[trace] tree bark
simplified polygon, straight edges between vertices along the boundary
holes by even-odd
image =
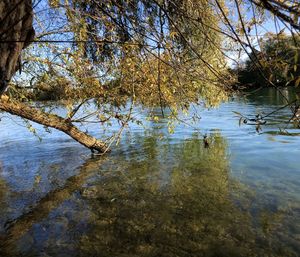
[[[32,25],[33,19],[32,0],[1,0],[0,3],[0,72],[0,97],[7,88],[9,82],[11,78],[14,74],[19,68],[21,51],[30,44],[34,37],[34,30]]]
[[[36,108],[32,107],[16,101],[8,100],[3,97],[0,100],[0,110],[10,113],[10,114],[19,116],[32,121],[43,125],[49,127],[57,129],[65,133],[81,144],[93,151],[97,151],[100,153],[104,153],[108,151],[107,147],[105,143],[81,131],[69,121],[57,115],[53,114],[46,113],[41,111]]]

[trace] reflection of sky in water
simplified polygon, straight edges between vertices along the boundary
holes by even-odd
[[[136,197],[138,202],[135,206],[144,205],[151,210],[151,206],[147,206],[147,199],[155,205],[165,202],[167,211],[173,212],[173,203],[169,202],[168,193],[174,182],[174,175],[178,169],[182,178],[192,177],[197,183],[203,179],[192,173],[197,169],[210,171],[226,169],[224,151],[228,151],[231,176],[240,180],[255,192],[255,200],[247,208],[255,216],[258,210],[268,210],[284,212],[287,218],[279,230],[280,242],[299,248],[300,223],[299,219],[300,201],[300,168],[297,160],[300,152],[299,137],[279,135],[277,121],[287,120],[290,116],[290,111],[286,109],[280,111],[268,122],[272,125],[264,126],[262,133],[258,135],[253,126],[238,125],[238,119],[232,111],[237,111],[246,115],[253,115],[259,112],[268,113],[279,107],[283,102],[277,94],[270,90],[264,93],[264,98],[234,101],[223,104],[217,109],[200,111],[201,119],[198,125],[201,133],[211,135],[220,133],[227,143],[209,154],[203,150],[202,141],[197,139],[195,130],[182,124],[177,126],[173,135],[160,138],[160,134],[168,132],[164,122],[156,123],[146,122],[150,132],[144,132],[142,128],[134,125],[125,133],[120,145],[107,158],[105,162],[88,163],[89,152],[71,139],[56,130],[49,134],[41,129],[39,133],[45,137],[41,143],[26,128],[15,126],[15,122],[21,123],[16,117],[13,121],[5,118],[1,121],[0,172],[0,207],[2,211],[0,221],[0,236],[7,221],[17,218],[23,213],[34,212],[30,215],[25,215],[16,223],[15,228],[25,228],[29,231],[19,239],[18,247],[24,251],[31,251],[33,245],[37,254],[43,251],[56,254],[64,248],[65,254],[73,254],[74,246],[79,239],[85,244],[91,238],[81,238],[85,233],[91,230],[98,217],[119,208],[130,216],[138,209],[127,210],[124,202],[120,203],[117,199],[121,197],[130,202],[130,197]],[[187,199],[188,195],[181,198],[180,193],[174,200]],[[149,211],[150,219],[159,218]],[[297,133],[300,131],[292,128],[290,133]],[[190,141],[192,148],[184,148]],[[197,142],[202,145],[199,149],[195,146]],[[217,163],[214,158],[223,156]],[[105,210],[104,214],[99,210],[99,206]],[[103,218],[101,227],[107,221]],[[181,159],[181,150],[185,154]],[[194,185],[189,190],[196,190]],[[117,231],[127,235],[125,231]],[[60,245],[55,251],[55,245]],[[105,209],[112,204],[112,208]],[[183,203],[189,208],[189,204]]]

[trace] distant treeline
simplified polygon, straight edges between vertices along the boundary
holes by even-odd
[[[234,68],[231,71],[237,75],[238,83],[235,87],[239,89],[262,87],[270,86],[273,84],[280,87],[291,86],[298,86],[300,83],[300,38],[297,36],[289,36],[283,33],[277,34],[269,34],[259,42],[260,50],[253,49],[253,50],[246,60],[242,65],[238,65]]]

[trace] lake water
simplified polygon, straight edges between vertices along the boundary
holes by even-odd
[[[300,130],[285,124],[292,115],[290,108],[281,109],[267,119],[267,123],[258,134],[254,126],[245,124],[239,127],[239,119],[233,110],[252,117],[259,113],[267,114],[286,104],[281,95],[273,89],[267,89],[242,98],[235,98],[216,109],[209,110],[198,107],[197,111],[202,118],[194,125],[197,129],[181,124],[177,126],[173,134],[168,134],[167,122],[163,118],[158,122],[146,122],[147,130],[135,125],[124,133],[119,145],[107,156],[91,158],[90,152],[60,132],[47,133],[37,126],[38,132],[43,138],[41,142],[26,129],[23,122],[18,118],[3,114],[0,124],[0,256],[140,256],[206,256],[300,256]],[[291,100],[297,96],[290,90],[283,90],[284,95]],[[204,147],[203,134],[208,136],[209,147]],[[287,127],[289,134],[279,132]],[[95,124],[93,134],[98,129]]]

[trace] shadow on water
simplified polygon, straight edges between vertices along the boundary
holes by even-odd
[[[287,100],[290,102],[296,99],[300,100],[300,90],[296,89],[292,87],[282,88],[281,87],[279,92],[279,90],[273,90],[275,89],[271,87],[269,88],[260,88],[262,89],[251,91],[255,93],[251,93],[247,94],[247,98],[249,102],[262,106],[266,105],[270,106],[274,105],[278,105],[278,106],[287,104]]]
[[[229,159],[226,140],[217,133],[209,137],[210,148],[205,148],[202,139],[195,134],[188,139],[174,142],[169,138],[162,138],[151,135],[136,135],[134,144],[124,141],[119,150],[107,159],[90,159],[80,166],[75,174],[67,179],[64,184],[44,195],[28,210],[12,220],[6,222],[6,228],[0,239],[0,256],[145,256],[297,256],[298,245],[287,239],[283,241],[276,234],[277,228],[284,224],[285,212],[269,211],[262,212],[252,208],[252,202],[255,197],[254,193],[229,176]],[[8,186],[4,180],[0,180],[0,206],[5,209],[5,193]]]

